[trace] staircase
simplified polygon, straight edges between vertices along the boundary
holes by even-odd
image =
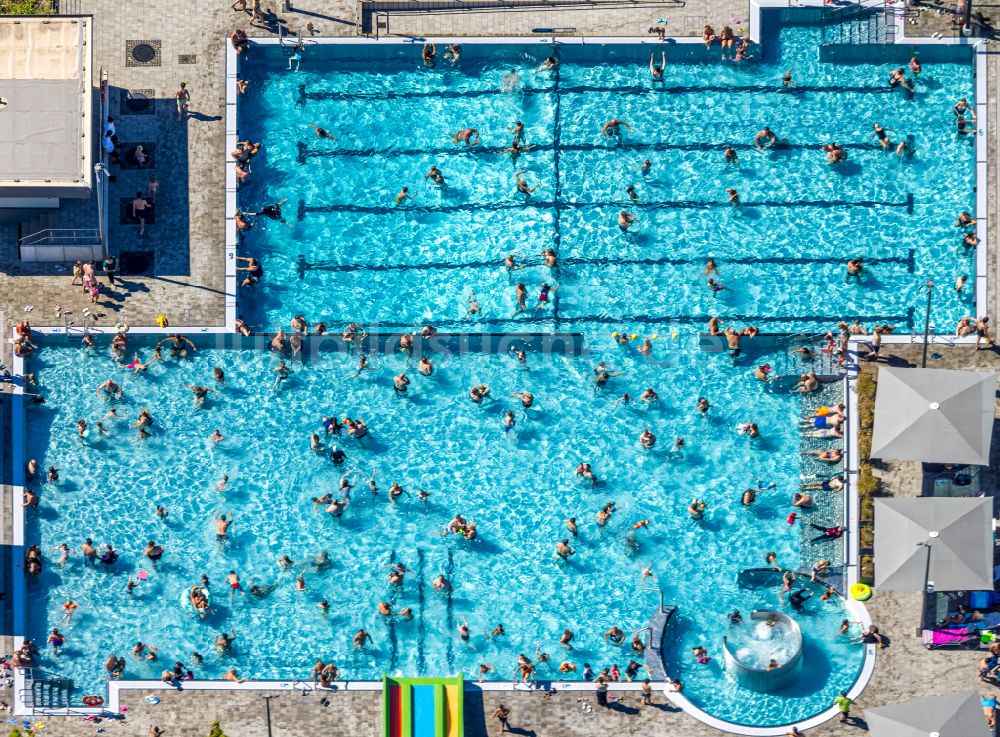
[[[25,681],[25,687],[21,689],[20,694],[25,709],[36,710],[69,709],[71,705],[71,696],[73,689],[73,684],[71,679],[55,675],[36,668],[24,669]]]
[[[102,256],[102,242],[100,228],[76,228],[54,227],[60,225],[60,210],[40,210],[29,219],[20,223],[18,227],[18,245],[20,258],[25,261],[70,262],[77,260],[99,260]]]
[[[52,222],[53,218],[49,210],[38,210],[36,214],[26,221],[20,222],[18,237],[19,244],[27,244],[34,240],[37,240],[39,234],[49,230],[52,226]]]
[[[874,2],[862,2],[844,7],[823,9],[823,33],[822,46],[837,45],[880,44],[893,43],[895,26],[892,20],[892,10],[881,0]]]

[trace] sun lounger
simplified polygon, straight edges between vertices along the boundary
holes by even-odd
[[[973,627],[963,627],[954,629],[924,629],[922,634],[923,644],[928,649],[979,649],[981,642],[981,631]]]

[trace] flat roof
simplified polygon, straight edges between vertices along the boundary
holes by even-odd
[[[89,186],[90,180],[92,137],[90,63],[90,35],[89,18],[7,18],[0,20],[0,170],[0,188],[71,186]]]

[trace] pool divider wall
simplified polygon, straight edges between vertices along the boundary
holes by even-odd
[[[225,327],[231,331],[235,330],[235,322],[237,318],[238,283],[236,267],[236,260],[239,235],[235,222],[235,216],[238,204],[235,163],[230,160],[229,153],[235,150],[238,139],[238,111],[237,107],[238,55],[232,44],[227,42],[225,46],[226,61],[225,80],[226,99],[225,108],[225,209],[224,213],[225,251]]]

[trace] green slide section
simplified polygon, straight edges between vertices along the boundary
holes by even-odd
[[[394,678],[383,675],[383,737],[464,737],[464,675],[460,674],[453,678]]]

